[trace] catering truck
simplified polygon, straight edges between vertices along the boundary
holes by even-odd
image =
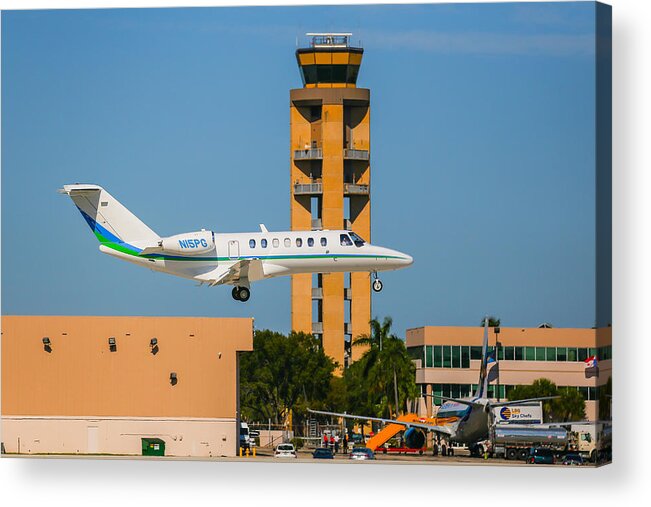
[[[537,401],[518,405],[493,407],[493,417],[496,424],[539,424],[543,422],[542,401]]]

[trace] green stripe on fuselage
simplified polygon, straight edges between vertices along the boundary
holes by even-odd
[[[301,255],[280,255],[258,256],[250,256],[237,258],[223,257],[191,257],[169,256],[162,254],[153,254],[139,255],[139,252],[120,243],[111,242],[100,233],[95,230],[95,234],[100,243],[116,251],[129,255],[144,259],[151,259],[182,262],[191,261],[217,262],[234,261],[245,259],[276,260],[297,259],[305,259],[342,258],[366,258],[371,259],[375,258],[388,259],[401,259],[397,256],[371,255],[363,254],[323,254]]]

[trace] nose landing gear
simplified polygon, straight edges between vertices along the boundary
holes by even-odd
[[[383,287],[383,283],[377,277],[377,273],[373,273],[374,281],[373,279],[372,287],[375,292],[379,292],[381,291]]]
[[[249,300],[250,296],[250,291],[248,288],[244,287],[237,287],[237,286],[232,289],[232,298],[238,301],[245,302]]]

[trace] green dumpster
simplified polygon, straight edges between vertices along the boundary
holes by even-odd
[[[157,438],[141,438],[142,448],[142,456],[165,456],[165,441],[161,439]]]

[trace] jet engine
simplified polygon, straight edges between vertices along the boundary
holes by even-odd
[[[165,253],[178,254],[186,256],[192,256],[205,254],[214,250],[215,248],[214,233],[211,231],[199,231],[189,233],[181,234],[169,237],[163,238],[158,242],[159,249]]]
[[[426,439],[423,431],[417,428],[408,428],[404,433],[404,445],[411,449],[421,449],[425,444]]]

